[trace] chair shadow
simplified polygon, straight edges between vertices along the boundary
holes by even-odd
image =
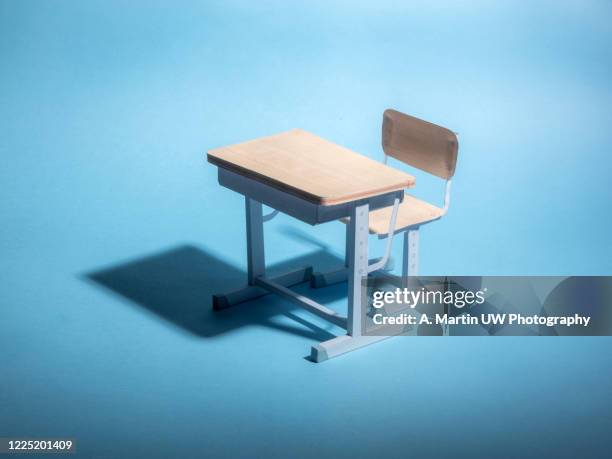
[[[205,338],[210,338],[250,325],[264,326],[285,332],[321,341],[335,337],[330,331],[334,326],[324,329],[292,313],[296,306],[271,294],[222,311],[212,312],[212,295],[238,289],[246,284],[246,273],[216,256],[192,245],[183,245],[150,255],[91,272],[78,275],[82,279],[106,290],[152,313],[160,319],[192,335]],[[343,261],[326,250],[317,251],[268,267],[270,274],[285,272],[308,265],[320,269],[343,265]],[[303,292],[306,287],[310,297],[319,302],[331,302],[346,296],[346,283],[321,289],[310,289],[304,285],[297,288]],[[277,320],[285,316],[295,321],[295,326],[285,320]]]

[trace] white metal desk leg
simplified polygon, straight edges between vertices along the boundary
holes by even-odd
[[[404,232],[403,262],[402,269],[402,277],[405,278],[414,276],[418,276],[419,262],[419,227],[411,229]]]
[[[311,281],[311,287],[315,288],[319,288],[347,281],[348,277],[348,273],[350,253],[350,249],[352,242],[352,231],[351,226],[348,222],[345,226],[346,230],[345,243],[345,260],[344,267],[332,271],[324,272],[314,272]]]
[[[255,200],[245,197],[246,221],[247,247],[248,281],[247,286],[227,293],[213,295],[213,310],[219,310],[266,295],[270,292],[256,285],[256,278],[265,275],[265,266],[264,243],[262,204]],[[310,281],[312,274],[312,266],[302,268],[268,279],[283,287],[287,287]]]
[[[248,273],[248,285],[255,285],[255,277],[265,275],[265,265],[264,242],[263,224],[262,203],[245,196],[246,212],[247,253]]]
[[[345,267],[348,269],[350,265],[351,250],[353,242],[354,229],[349,222],[345,226]]]
[[[350,222],[350,241],[348,253],[348,303],[347,334],[313,346],[311,352],[311,359],[317,362],[323,361],[387,338],[386,336],[362,336],[362,321],[363,317],[362,302],[363,297],[366,293],[366,289],[362,285],[362,278],[367,276],[368,266],[368,229],[369,207],[367,203],[355,207],[352,211]]]
[[[362,317],[361,302],[364,291],[362,284],[362,278],[368,274],[368,233],[369,207],[368,203],[355,207],[352,213],[349,225],[351,238],[349,246],[348,261],[348,322],[347,333],[352,336],[361,336]]]

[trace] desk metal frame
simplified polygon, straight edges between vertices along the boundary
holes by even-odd
[[[225,294],[213,296],[213,308],[218,310],[271,293],[275,293],[340,327],[346,329],[346,334],[315,345],[311,348],[311,359],[317,363],[384,339],[386,336],[363,336],[363,317],[365,312],[362,307],[363,297],[366,293],[361,280],[373,270],[381,268],[385,264],[386,258],[370,266],[368,255],[368,227],[369,211],[383,207],[394,206],[392,221],[393,228],[398,205],[403,199],[404,191],[400,190],[336,205],[326,206],[314,203],[279,189],[219,166],[219,183],[245,196],[247,239],[248,285],[240,290]],[[292,291],[287,287],[311,280],[313,267],[304,268],[275,278],[267,278],[265,269],[264,238],[262,204],[314,225],[350,216],[347,235],[348,301],[348,313],[346,317],[304,296]],[[391,237],[385,255],[390,253]]]

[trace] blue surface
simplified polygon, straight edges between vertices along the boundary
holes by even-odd
[[[209,295],[241,284],[245,267],[244,209],[241,197],[217,185],[215,168],[203,161],[207,149],[300,126],[374,158],[380,158],[381,111],[390,106],[460,132],[460,155],[449,216],[422,230],[422,273],[466,275],[612,275],[610,148],[612,141],[612,5],[605,1],[392,3],[312,2],[214,2],[0,1],[0,221],[0,436],[65,436],[77,438],[80,454],[90,457],[368,457],[448,457],[610,457],[606,446],[612,426],[612,356],[609,338],[396,338],[318,366],[303,359],[312,344],[335,331],[279,299],[267,298],[212,316]],[[312,228],[282,215],[266,226],[268,263],[334,265],[343,254],[343,226],[333,223]],[[417,174],[416,195],[441,202],[443,183]],[[316,298],[342,309],[343,286],[313,293]],[[373,241],[372,253],[383,248]]]

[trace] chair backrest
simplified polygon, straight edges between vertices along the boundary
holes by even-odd
[[[445,128],[402,113],[388,108],[383,115],[382,138],[382,144],[385,154],[393,157],[409,165],[420,169],[447,180],[454,176],[458,152],[458,140],[456,135],[451,131]]]

